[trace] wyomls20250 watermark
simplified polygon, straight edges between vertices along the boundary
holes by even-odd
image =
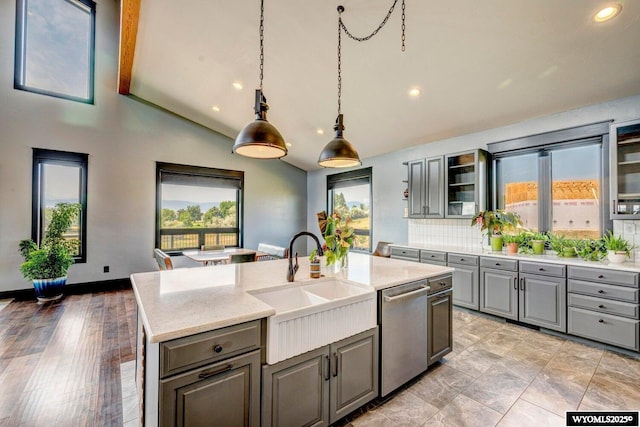
[[[634,411],[575,411],[566,413],[566,426],[632,426],[639,427],[639,411]]]

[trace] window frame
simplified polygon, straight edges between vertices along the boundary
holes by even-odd
[[[359,169],[330,175],[326,176],[327,196],[327,211],[330,215],[333,210],[333,199],[330,192],[336,188],[347,187],[352,185],[340,185],[346,182],[353,183],[354,186],[366,183],[369,185],[369,198],[370,202],[369,213],[370,226],[368,232],[364,233],[357,233],[358,230],[367,231],[363,229],[358,229],[355,234],[359,236],[369,236],[369,249],[366,250],[353,247],[350,249],[359,252],[372,252],[373,220],[373,186],[372,167],[367,167]]]
[[[56,150],[33,148],[32,189],[32,228],[31,232],[32,240],[39,245],[42,239],[44,212],[45,207],[42,193],[43,183],[45,178],[42,174],[40,165],[45,164],[50,164],[63,166],[76,167],[80,167],[79,188],[79,202],[81,206],[81,211],[78,219],[80,224],[80,243],[79,248],[80,254],[74,257],[74,263],[87,263],[87,193],[88,163],[88,154],[60,151]]]
[[[601,122],[528,136],[524,137],[487,144],[488,150],[492,154],[491,169],[491,202],[493,210],[498,208],[498,190],[497,161],[508,157],[532,153],[538,153],[538,191],[539,197],[538,204],[538,231],[549,231],[551,227],[552,210],[553,206],[551,196],[552,179],[551,174],[551,156],[554,150],[566,148],[600,144],[602,156],[600,160],[601,188],[600,223],[599,225],[602,233],[613,229],[613,223],[610,217],[609,176],[609,126],[612,120]],[[546,193],[548,198],[539,196]]]
[[[161,222],[162,200],[162,173],[166,173],[179,174],[189,176],[202,176],[214,178],[239,180],[237,206],[237,226],[238,230],[237,235],[238,247],[243,247],[244,239],[244,171],[229,170],[206,167],[160,162],[156,162],[156,192],[155,225],[155,248],[161,248]],[[183,248],[179,250],[164,250],[167,254],[174,255],[183,255],[183,250],[194,250],[194,248]]]
[[[88,97],[84,98],[57,92],[50,90],[28,86],[25,82],[26,76],[26,60],[27,54],[26,33],[28,24],[27,19],[27,4],[29,0],[16,0],[15,50],[14,69],[14,89],[22,90],[33,93],[89,104],[94,104],[95,72],[95,39],[96,17],[96,3],[91,0],[60,0],[71,4],[77,7],[79,3],[89,9],[90,27],[89,39],[90,38],[88,57],[89,55],[88,84]]]

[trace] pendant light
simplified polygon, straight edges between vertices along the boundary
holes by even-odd
[[[341,71],[341,34],[343,29],[348,37],[359,42],[367,41],[377,34],[384,26],[393,12],[398,0],[394,0],[390,8],[385,17],[375,30],[367,36],[361,37],[357,37],[350,32],[342,21],[341,16],[345,9],[342,5],[337,6],[338,16],[338,115],[334,126],[335,134],[335,138],[325,146],[319,155],[318,164],[323,167],[336,168],[360,166],[362,164],[357,152],[350,142],[343,138],[343,131],[345,128],[343,122],[343,114],[341,114],[341,90],[342,86]],[[405,0],[402,0],[402,25],[401,50],[405,52]]]
[[[323,149],[319,155],[318,164],[323,167],[336,168],[360,166],[361,162],[357,152],[350,142],[343,138],[343,132],[344,128],[343,119],[343,114],[341,114],[341,89],[342,85],[341,76],[341,14],[344,10],[344,6],[338,6],[338,50],[338,115],[334,126],[335,136]]]
[[[262,159],[276,159],[281,158],[287,155],[287,148],[283,138],[279,131],[271,124],[267,120],[266,113],[268,109],[267,101],[263,93],[264,47],[264,0],[261,0],[260,23],[259,31],[260,37],[260,87],[256,91],[254,109],[256,116],[254,121],[246,125],[240,132],[236,138],[232,151],[238,154],[246,157]]]

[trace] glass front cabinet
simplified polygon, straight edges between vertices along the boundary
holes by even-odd
[[[477,212],[487,209],[487,188],[489,155],[486,151],[480,149],[445,155],[445,218],[458,218],[473,217]]]
[[[623,122],[610,124],[610,186],[612,219],[640,219],[640,120]]]

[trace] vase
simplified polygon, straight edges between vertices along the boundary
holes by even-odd
[[[500,252],[502,251],[503,243],[503,238],[500,234],[495,236],[491,236],[490,240],[491,242],[491,250],[495,252]]]
[[[321,274],[320,260],[316,260],[318,261],[311,261],[310,264],[310,278],[320,278]]]
[[[607,253],[607,257],[610,263],[624,263],[627,257],[626,252],[622,251],[618,251],[608,250]]]
[[[533,253],[533,254],[540,255],[544,253],[544,241],[542,240],[532,240],[531,242]]]
[[[348,254],[345,254],[345,255],[337,259],[333,265],[334,273],[339,273],[343,270],[348,268]]]
[[[51,279],[34,279],[33,284],[37,299],[39,304],[51,301],[55,301],[61,299],[63,295],[63,289],[66,283],[67,277],[63,277]]]

